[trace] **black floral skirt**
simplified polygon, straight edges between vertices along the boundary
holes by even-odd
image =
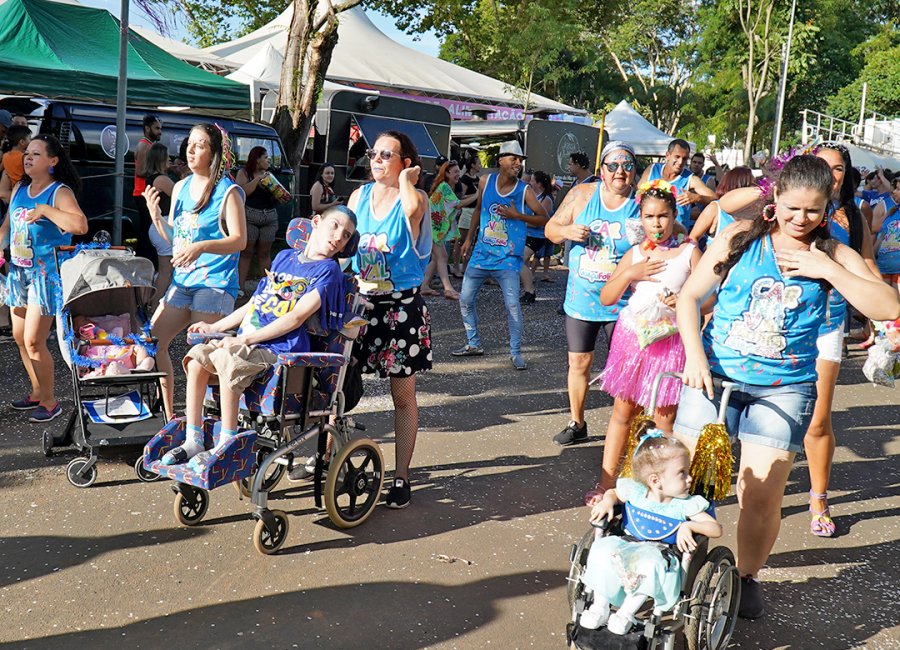
[[[369,295],[365,298],[374,304],[374,308],[367,313],[370,319],[366,329],[356,342],[353,353],[364,374],[376,373],[381,377],[405,377],[432,369],[432,357],[430,315],[418,288],[382,295]]]

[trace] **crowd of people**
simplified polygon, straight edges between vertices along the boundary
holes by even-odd
[[[323,328],[339,328],[342,308],[340,257],[348,257],[359,289],[371,305],[368,324],[356,340],[353,356],[361,371],[389,379],[394,410],[395,466],[385,505],[401,509],[411,502],[410,470],[419,427],[417,375],[433,367],[429,296],[458,302],[467,341],[450,353],[455,357],[483,356],[476,301],[486,281],[496,282],[508,318],[510,363],[524,371],[525,304],[534,303],[536,269],[558,249],[569,273],[562,308],[567,343],[569,420],[552,441],[565,447],[588,439],[585,403],[598,340],[608,349],[601,387],[616,399],[607,426],[597,485],[585,496],[595,519],[605,517],[616,502],[638,497],[665,504],[675,499],[691,530],[709,535],[720,531],[681,485],[663,479],[682,470],[704,425],[716,420],[724,379],[737,383],[727,410],[727,429],[739,440],[737,562],[742,579],[741,616],[761,617],[765,604],[756,578],[777,539],[784,488],[796,453],[805,448],[809,460],[811,533],[825,537],[836,533],[826,497],[835,443],[831,411],[846,326],[853,311],[876,322],[900,319],[900,179],[881,169],[862,180],[845,148],[835,143],[771,163],[760,178],[744,167],[703,174],[703,154],[691,156],[689,143],[673,139],[663,161],[640,171],[634,149],[626,142],[608,142],[602,149],[596,176],[585,153],[572,153],[568,165],[574,181],[559,203],[555,180],[541,169],[522,174],[526,156],[517,140],[501,144],[492,173],[483,174],[480,160],[442,160],[427,183],[414,142],[398,130],[382,133],[367,152],[372,179],[345,197],[336,194],[334,166],[323,166],[312,188],[313,232],[306,252],[284,251],[270,259],[278,222],[272,195],[262,187],[268,172],[267,151],[257,146],[236,174],[229,136],[216,124],[197,124],[184,141],[177,165],[170,164],[159,119],[148,115],[136,155],[135,197],[159,266],[157,306],[151,321],[167,419],[177,414],[170,344],[183,332],[236,333],[192,349],[182,363],[187,379],[188,440],[166,456],[165,463],[204,462],[200,406],[204,388],[215,375],[222,385],[223,445],[236,431],[239,392],[282,351],[308,351],[304,322],[316,313]],[[6,144],[0,189],[8,188],[0,239],[10,253],[6,287],[13,334],[32,387],[12,408],[29,410],[32,422],[48,422],[62,414],[53,386],[53,361],[46,344],[58,305],[54,249],[87,232],[87,219],[78,204],[79,179],[65,150],[53,136],[24,132],[0,111]],[[652,400],[658,439],[626,452],[630,426]],[[263,279],[245,305],[236,308],[254,256]],[[653,401],[650,387],[662,372],[681,372],[684,382],[666,381]],[[635,481],[622,485],[620,471],[624,455],[634,453]],[[655,449],[665,457],[658,465],[640,458]],[[624,608],[615,627],[627,630],[630,609]],[[672,591],[632,594],[663,599]],[[429,287],[436,273],[443,294]],[[456,293],[450,277],[463,279]]]

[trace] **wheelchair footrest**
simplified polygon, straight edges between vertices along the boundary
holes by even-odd
[[[186,423],[184,418],[176,418],[170,422],[146,444],[144,451],[144,468],[163,477],[208,490],[249,477],[256,469],[256,455],[253,450],[258,434],[254,431],[240,431],[220,453],[210,458],[209,463],[202,465],[197,472],[186,463],[166,466],[161,464],[162,457],[170,450],[182,444],[186,438]],[[212,449],[218,442],[221,422],[207,418],[203,423],[205,449]]]
[[[624,635],[617,635],[610,632],[605,626],[595,630],[587,629],[570,622],[567,636],[572,639],[574,646],[580,650],[645,650],[649,647],[647,640],[644,636],[643,630],[633,631]]]

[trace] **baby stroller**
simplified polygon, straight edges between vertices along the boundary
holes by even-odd
[[[253,539],[256,549],[263,554],[274,554],[285,542],[289,526],[287,513],[268,508],[268,495],[277,485],[305,442],[316,438],[318,445],[313,481],[315,505],[321,509],[323,499],[329,518],[339,528],[351,528],[360,525],[371,515],[377,503],[383,485],[383,459],[378,444],[366,438],[351,439],[352,431],[365,429],[345,414],[344,382],[353,341],[336,332],[317,331],[307,324],[314,352],[280,355],[274,368],[257,377],[241,398],[239,421],[241,431],[228,448],[201,474],[192,473],[186,465],[162,466],[159,461],[166,452],[182,443],[185,436],[183,419],[171,422],[145,447],[144,468],[174,480],[176,518],[182,525],[195,525],[202,520],[209,506],[209,490],[227,483],[234,483],[242,496],[249,496],[254,508],[252,515],[257,521]],[[212,447],[220,424],[216,418],[219,400],[217,386],[210,386],[205,399],[207,448]],[[291,247],[302,251],[305,246],[311,224],[308,220],[294,219],[289,227],[286,238]],[[349,280],[347,302],[351,306],[345,328],[365,322],[359,315],[363,302]],[[323,462],[328,434],[332,437],[331,460],[327,468]],[[189,334],[188,341],[191,345],[207,341],[210,335]]]
[[[620,650],[631,649],[654,650],[674,650],[677,635],[684,634],[689,650],[722,650],[728,645],[736,621],[741,588],[739,575],[731,549],[719,546],[710,550],[708,537],[694,535],[697,547],[693,553],[682,555],[675,545],[679,520],[648,513],[629,504],[617,509],[612,522],[603,521],[601,526],[589,530],[571,550],[567,594],[572,619],[567,626],[567,642],[580,650]],[[582,581],[587,565],[590,548],[597,535],[627,535],[636,530],[646,531],[649,526],[654,529],[654,536],[640,535],[641,539],[652,539],[670,545],[669,551],[680,560],[682,575],[682,592],[679,600],[670,611],[645,609],[641,616],[640,624],[628,634],[618,635],[609,632],[605,627],[595,630],[583,628],[579,623],[580,615],[591,605],[592,596]],[[723,391],[718,418],[724,424],[729,397],[734,385],[730,382],[723,382]],[[665,377],[681,377],[676,373],[663,373],[655,378],[649,413],[653,413],[660,382]]]
[[[49,456],[54,446],[75,445],[83,455],[69,462],[66,472],[68,481],[75,487],[89,487],[95,482],[98,474],[96,465],[100,450],[126,453],[133,450],[135,457],[134,470],[141,481],[152,481],[159,477],[144,470],[139,450],[159,429],[165,421],[158,399],[162,372],[128,368],[125,355],[138,348],[152,359],[156,348],[150,334],[147,306],[155,291],[153,265],[149,260],[136,256],[131,250],[92,244],[58,249],[57,253],[62,289],[62,310],[57,320],[57,337],[64,360],[71,372],[75,407],[69,418],[62,438],[56,438],[48,430],[43,434],[42,449]],[[127,374],[103,374],[107,366],[95,356],[108,349],[123,354],[117,368]],[[91,322],[104,322],[111,314],[121,325],[109,333]]]

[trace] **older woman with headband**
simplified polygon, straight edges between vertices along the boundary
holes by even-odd
[[[600,292],[622,257],[634,243],[629,241],[626,225],[630,219],[639,224],[639,208],[633,200],[633,185],[635,178],[635,152],[629,144],[619,141],[607,143],[601,153],[601,182],[577,185],[570,190],[545,229],[546,237],[555,243],[572,242],[569,263],[570,268],[564,304],[568,354],[568,391],[571,417],[566,427],[554,437],[555,444],[568,445],[587,439],[587,427],[584,417],[585,402],[597,338],[601,330],[605,332],[607,347],[620,311],[627,303],[627,293],[613,306],[604,306],[600,301]],[[613,487],[615,468],[624,450],[624,439],[615,442],[607,440],[604,454],[602,487]]]
[[[211,323],[232,312],[238,289],[238,258],[246,243],[246,227],[243,190],[228,176],[233,161],[229,136],[220,126],[212,124],[199,124],[190,131],[187,150],[187,163],[193,174],[174,185],[170,215],[164,218],[160,209],[160,194],[154,187],[147,187],[143,194],[154,223],[161,237],[173,245],[173,280],[152,320],[152,332],[158,339],[158,367],[168,375],[162,382],[164,407],[168,419],[174,416],[173,368],[169,354],[169,343],[191,323],[201,321]]]

